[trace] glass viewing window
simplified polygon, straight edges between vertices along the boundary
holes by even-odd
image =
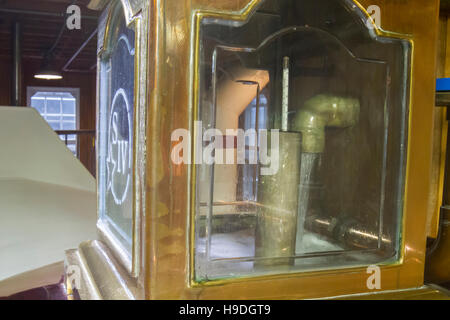
[[[133,232],[133,184],[134,104],[135,36],[134,26],[127,26],[122,7],[118,1],[111,14],[112,20],[109,26],[108,41],[105,45],[105,52],[101,55],[100,69],[100,103],[99,126],[99,206],[100,220],[99,225],[102,231],[108,236],[127,258],[127,260],[131,260],[132,237]]]
[[[245,22],[204,17],[200,24],[198,120],[204,129],[216,128],[225,136],[226,145],[215,149],[215,163],[197,163],[195,217],[195,280],[200,281],[258,275],[364,266],[382,263],[394,263],[398,258],[401,237],[408,110],[410,43],[403,40],[379,37],[366,23],[368,17],[350,0],[266,0]],[[218,138],[205,134],[201,148],[205,152]],[[226,154],[235,164],[226,164]]]

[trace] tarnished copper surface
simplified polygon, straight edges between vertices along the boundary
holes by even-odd
[[[367,291],[366,284],[367,275],[364,269],[338,270],[322,272],[261,277],[251,280],[218,281],[198,285],[192,282],[194,217],[193,202],[192,188],[194,184],[195,167],[185,167],[175,172],[169,161],[170,150],[169,133],[179,127],[190,128],[196,114],[198,77],[193,73],[198,57],[198,25],[200,17],[210,14],[215,17],[244,20],[260,1],[165,1],[155,3],[155,21],[158,35],[155,39],[155,57],[150,56],[150,64],[154,66],[155,76],[155,88],[152,92],[150,108],[154,117],[150,117],[148,150],[156,151],[147,165],[152,169],[148,176],[149,214],[148,255],[146,268],[150,277],[150,284],[146,291],[148,298],[227,298],[231,295],[235,298],[283,298],[322,297]],[[433,50],[436,39],[436,31],[438,12],[438,1],[424,1],[393,2],[381,0],[377,1],[361,1],[362,8],[377,3],[383,12],[382,29],[397,33],[391,34],[378,30],[379,34],[410,39],[414,46],[411,85],[410,126],[408,142],[408,162],[405,213],[403,225],[404,237],[401,248],[401,264],[382,267],[383,286],[384,290],[416,287],[422,285],[425,251],[425,222],[427,210],[427,182],[431,163],[427,157],[415,157],[411,155],[423,153],[432,137],[432,107],[434,99],[434,74],[435,56]],[[160,153],[165,160],[159,162],[155,155]]]
[[[141,138],[142,146],[137,150],[146,154],[146,164],[140,168],[145,171],[136,198],[144,201],[145,205],[139,207],[137,214],[141,219],[134,230],[140,237],[136,241],[142,268],[137,282],[144,287],[145,299],[290,299],[332,297],[351,294],[368,293],[366,282],[368,276],[365,268],[356,268],[263,276],[250,279],[242,278],[198,283],[194,281],[194,234],[195,199],[194,194],[196,171],[195,166],[176,166],[170,161],[171,147],[171,133],[178,128],[192,129],[194,120],[198,119],[198,102],[199,76],[196,69],[199,62],[199,24],[202,18],[207,17],[244,21],[262,2],[258,0],[152,0],[145,3],[142,22],[148,42],[141,42],[145,47],[145,68],[140,69],[140,94],[145,111],[145,134]],[[404,38],[413,45],[408,143],[407,175],[400,261],[396,264],[381,266],[382,290],[395,290],[421,287],[423,283],[426,233],[425,229],[428,206],[429,175],[431,168],[431,157],[421,156],[429,153],[433,121],[435,51],[429,48],[435,48],[438,18],[439,0],[390,1],[386,0],[362,0],[354,4],[363,8],[376,4],[380,6],[383,13],[382,29],[376,29],[377,35]]]

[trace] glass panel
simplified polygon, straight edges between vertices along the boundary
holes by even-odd
[[[72,153],[75,154],[77,153],[77,148],[76,144],[70,144],[67,146]]]
[[[75,99],[71,100],[63,99],[62,101],[63,109],[63,113],[67,115],[67,114],[71,114],[75,115],[76,106],[75,105],[76,102]]]
[[[48,121],[48,123],[54,131],[55,130],[61,130],[61,126],[60,122],[52,121]]]
[[[75,122],[63,122],[62,124],[63,130],[75,130],[76,128]]]
[[[404,181],[408,94],[409,45],[407,41],[379,38],[366,25],[366,18],[350,1],[306,0],[266,0],[246,23],[204,18],[201,25],[199,112],[202,129],[213,128],[221,130],[212,135],[203,130],[203,155],[195,156],[204,160],[209,156],[214,160],[212,164],[206,161],[198,165],[196,193],[196,241],[195,274],[198,281],[231,277],[341,268],[393,262],[398,259]],[[220,135],[227,135],[226,141],[238,141],[230,145],[215,144]],[[225,159],[235,159],[234,164],[228,164]],[[231,140],[228,132],[235,132]]]
[[[122,7],[118,4],[112,17],[116,17],[109,29],[112,37],[109,44],[108,54],[103,57],[101,62],[100,105],[100,157],[99,162],[100,176],[99,185],[100,219],[120,242],[131,257],[132,220],[133,200],[132,192],[133,188],[133,138],[134,126],[133,122],[134,116],[134,70],[135,48],[135,30],[127,28]]]
[[[32,98],[31,101],[31,106],[34,108],[41,114],[45,113],[45,99],[39,98]]]
[[[45,101],[45,98],[51,93],[45,92],[37,92],[37,93],[33,95],[32,99],[37,98],[44,99]]]
[[[61,100],[59,99],[46,98],[47,106],[47,114],[60,114],[61,112]]]

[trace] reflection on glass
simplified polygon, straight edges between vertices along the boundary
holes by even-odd
[[[196,215],[195,274],[198,281],[220,278],[360,266],[395,261],[398,257],[404,176],[404,149],[407,120],[407,69],[409,65],[409,45],[405,41],[378,38],[366,26],[364,16],[347,1],[305,0],[266,0],[246,22],[239,23],[223,20],[203,20],[201,25],[199,113],[204,128],[218,128],[224,135],[227,129],[254,130],[244,140],[245,164],[199,164],[196,194]],[[265,149],[273,159],[278,158],[277,171],[263,175],[261,153]],[[240,142],[224,146],[223,152],[233,150],[235,158],[240,151]],[[235,141],[234,136],[225,141]],[[265,136],[261,130],[268,129]]]
[[[109,41],[106,52],[101,61],[100,126],[100,157],[99,161],[100,179],[99,184],[100,218],[103,225],[107,227],[108,233],[131,255],[133,198],[132,194],[133,188],[133,167],[134,77],[135,43],[135,31],[127,27],[122,7],[117,5],[113,15],[114,19],[111,24]]]

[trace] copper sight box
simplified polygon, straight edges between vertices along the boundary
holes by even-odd
[[[66,266],[79,265],[82,272],[82,280],[78,287],[67,277],[69,291],[83,299],[252,299],[319,298],[374,293],[367,285],[368,267],[380,267],[381,291],[419,288],[423,286],[426,242],[425,224],[429,211],[426,187],[432,162],[426,157],[416,157],[432,139],[434,72],[420,67],[419,60],[435,65],[433,49],[437,27],[439,1],[323,0],[165,0],[159,1],[93,1],[92,7],[103,11],[99,25],[98,56],[97,146],[98,160],[98,239],[81,244],[79,248],[67,252]],[[381,26],[368,13],[369,5],[382,11]],[[262,174],[271,164],[277,171]],[[420,289],[439,295],[436,290],[425,287]],[[178,155],[183,161],[173,161]]]

